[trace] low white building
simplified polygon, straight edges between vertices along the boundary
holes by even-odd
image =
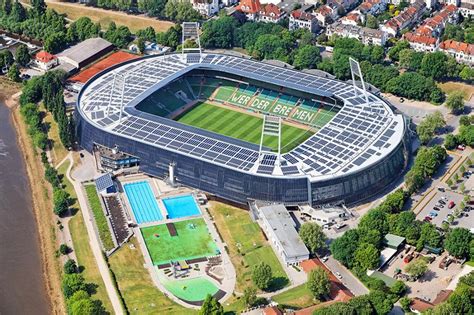
[[[301,10],[295,10],[290,14],[289,21],[289,30],[294,30],[302,28],[308,29],[310,32],[315,33],[319,30],[319,24],[317,19],[316,16],[310,13],[305,12]]]
[[[339,21],[328,26],[326,33],[328,37],[335,35],[342,37],[353,38],[357,39],[366,45],[373,45],[384,46],[386,42],[387,38],[387,33],[381,30],[377,30],[359,26],[343,24]]]
[[[191,2],[194,10],[198,11],[201,15],[207,16],[209,17],[214,15],[218,13],[219,9],[219,0],[192,0]]]
[[[41,70],[46,71],[50,70],[58,65],[58,58],[55,56],[45,51],[39,51],[35,56],[33,60],[35,66]]]
[[[259,207],[258,212],[263,229],[271,244],[275,251],[287,265],[297,265],[302,261],[309,259],[309,252],[296,231],[296,225],[285,206],[281,204]]]

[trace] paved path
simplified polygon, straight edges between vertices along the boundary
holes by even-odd
[[[346,268],[335,259],[331,256],[329,256],[327,261],[324,263],[330,271],[334,273],[339,272],[342,276],[341,282],[356,296],[364,295],[369,293],[369,290]]]
[[[95,232],[91,215],[88,209],[87,199],[85,197],[81,188],[81,183],[75,180],[71,176],[71,165],[68,169],[66,176],[70,181],[74,187],[84,220],[85,226],[86,226],[89,238],[89,243],[95,258],[97,265],[105,286],[108,295],[115,313],[116,314],[124,314],[120,300],[110,274],[108,266],[102,254],[100,242]],[[71,153],[68,154],[72,166],[74,161]]]

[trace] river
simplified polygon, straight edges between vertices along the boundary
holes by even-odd
[[[10,119],[10,110],[0,101],[0,314],[4,315],[15,314],[47,314],[51,312],[43,280],[37,228],[32,205],[31,193],[23,159],[17,144],[13,125]]]

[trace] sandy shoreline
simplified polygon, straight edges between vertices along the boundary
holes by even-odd
[[[42,175],[37,175],[43,173],[43,167],[38,155],[35,151],[29,137],[26,132],[26,127],[20,115],[18,104],[18,98],[21,92],[10,95],[20,88],[13,88],[8,91],[0,91],[0,100],[10,109],[11,115],[11,120],[15,130],[18,147],[24,159],[25,167],[32,196],[32,205],[35,217],[38,234],[39,247],[42,264],[43,276],[43,282],[46,294],[49,301],[51,312],[55,314],[63,314],[67,313],[65,304],[60,284],[61,274],[61,267],[59,259],[55,259],[55,252],[57,248],[55,218],[52,209],[52,193],[51,188]]]

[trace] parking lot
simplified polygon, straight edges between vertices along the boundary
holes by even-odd
[[[420,212],[417,216],[417,219],[422,221],[425,217],[430,216],[430,212],[432,215],[431,223],[438,227],[442,227],[443,221],[448,219],[448,215],[452,213],[455,208],[463,201],[464,197],[462,194],[453,191],[447,190],[443,192],[438,191],[435,195],[425,207]],[[470,211],[468,212],[464,212],[463,217],[455,218],[451,225],[453,227],[463,227],[469,229],[474,228],[474,220],[472,220],[471,215],[474,215],[474,211]],[[448,205],[452,200],[455,204],[453,208],[449,209]],[[440,200],[444,202],[446,204],[441,204]]]
[[[445,289],[454,277],[461,271],[462,267],[459,263],[451,263],[446,270],[439,268],[439,264],[441,261],[447,254],[445,253],[440,256],[436,256],[435,260],[428,265],[428,270],[421,278],[416,281],[404,281],[410,289],[408,295],[411,297],[419,297],[429,301],[433,300],[441,290]],[[393,278],[396,270],[399,269],[404,273],[405,268],[407,264],[403,260],[406,254],[404,251],[398,253],[397,257],[390,261],[389,266],[386,266],[382,272],[386,275]],[[413,247],[411,251],[413,251]]]

